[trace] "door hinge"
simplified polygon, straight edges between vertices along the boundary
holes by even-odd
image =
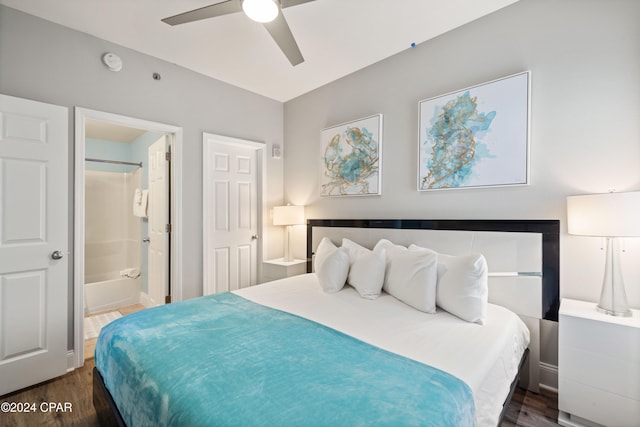
[[[171,161],[171,154],[170,152],[166,152],[165,155],[166,162],[167,161]]]
[[[172,230],[171,224],[166,224],[165,231],[168,233],[170,233]]]

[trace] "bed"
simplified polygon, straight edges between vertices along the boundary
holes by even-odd
[[[221,294],[208,296],[132,314],[104,328],[96,345],[94,379],[94,405],[101,420],[108,424],[129,425],[467,425],[491,426],[499,423],[520,375],[530,389],[537,388],[540,319],[557,320],[559,221],[308,220],[308,274]],[[486,258],[489,298],[481,323],[464,319],[438,307],[430,314],[383,290],[377,298],[363,298],[361,289],[349,285],[337,291],[326,292],[324,271],[313,271],[327,241],[338,247],[348,243],[371,249],[384,240],[399,247],[417,246],[410,257],[429,256],[421,247],[461,257],[478,252]],[[394,249],[387,245],[385,255]],[[371,267],[363,277],[370,277]]]

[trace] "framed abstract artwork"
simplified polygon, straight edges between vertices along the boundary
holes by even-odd
[[[360,196],[381,195],[382,114],[378,114],[331,127],[321,131],[321,148],[322,152],[321,167],[322,172],[321,181],[321,196]]]
[[[530,72],[527,71],[419,102],[419,158],[418,191],[500,186],[525,185],[529,184],[529,158]]]

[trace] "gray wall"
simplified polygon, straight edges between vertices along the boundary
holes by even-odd
[[[640,190],[640,3],[636,0],[522,0],[513,5],[297,98],[285,103],[285,201],[306,205],[309,218],[504,218],[560,219],[562,223],[561,262],[561,292],[563,296],[594,301],[598,300],[604,260],[599,239],[566,235],[565,207],[567,195],[607,191],[611,186],[619,191]],[[417,192],[418,101],[519,72],[530,69],[532,75],[531,184],[525,187]],[[382,197],[319,198],[320,129],[377,113],[383,113]],[[623,261],[630,304],[640,309],[640,271],[637,266],[640,248],[630,240]],[[555,326],[551,324],[543,337],[544,361],[555,364],[557,356]],[[303,252],[299,241],[295,251]]]
[[[183,232],[183,269],[182,286],[184,299],[202,294],[202,131],[267,143],[269,153],[271,144],[283,144],[283,104],[190,71],[175,65],[20,12],[0,5],[0,93],[70,107],[70,165],[73,169],[73,107],[78,106],[183,127],[183,167],[182,188],[178,189],[182,194]],[[267,163],[267,205],[272,206],[282,204],[282,161],[268,158]],[[120,55],[124,63],[122,71],[115,73],[108,70],[102,65],[100,57],[109,50]],[[274,234],[275,245],[265,244],[265,258],[280,256],[278,249],[282,247],[280,228]],[[159,82],[152,79],[153,72],[161,73],[162,78]],[[73,219],[69,218],[70,235],[73,230]],[[71,234],[69,248],[73,241]]]

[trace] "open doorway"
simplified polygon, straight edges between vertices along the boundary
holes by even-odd
[[[103,323],[128,312],[182,299],[180,279],[181,266],[179,253],[181,222],[179,192],[171,190],[179,186],[182,130],[174,126],[80,108],[75,109],[75,158],[74,317],[74,344],[76,351],[76,367],[83,366],[85,354],[85,339],[92,340],[84,332],[97,332]]]

